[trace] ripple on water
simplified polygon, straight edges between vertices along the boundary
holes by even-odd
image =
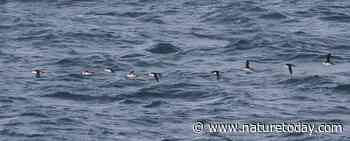
[[[266,118],[277,119],[283,117],[306,119],[335,118],[344,121],[344,125],[349,124],[350,83],[348,81],[349,72],[346,62],[350,61],[349,52],[350,42],[347,38],[350,30],[349,0],[319,0],[315,1],[299,0],[177,0],[129,0],[125,1],[91,0],[0,0],[0,79],[0,140],[143,140],[147,141],[160,140],[280,140],[284,141],[299,140],[349,140],[349,138],[322,136],[305,136],[284,134],[276,136],[231,136],[232,138],[216,135],[200,136],[194,137],[192,130],[188,125],[194,120],[207,117],[224,119],[235,118]],[[130,70],[134,70],[139,74],[150,71],[162,72],[163,76],[160,82],[152,80],[126,80],[125,76]],[[314,68],[325,58],[318,55],[326,52],[332,52],[336,66],[325,69]],[[238,70],[246,59],[255,60],[254,67],[259,68],[257,73],[246,74]],[[49,72],[44,78],[36,78],[29,72],[36,67],[48,68]],[[287,68],[279,68],[287,62],[298,64],[292,79],[288,80]],[[209,72],[214,69],[224,72],[223,80],[217,81]],[[80,72],[86,68],[97,73],[91,77],[82,76]],[[103,69],[107,67],[117,71],[108,74]]]
[[[41,137],[46,136],[48,135],[37,133],[23,133],[19,132],[9,129],[3,129],[1,130],[0,131],[0,135],[14,137],[21,137],[30,138]]]
[[[165,21],[160,18],[160,16],[152,15],[150,15],[146,16],[148,15],[141,17],[139,18],[145,22],[159,24],[165,24]]]
[[[50,94],[42,95],[41,97],[53,98],[58,99],[68,100],[77,101],[93,101],[103,103],[107,103],[119,100],[121,99],[118,97],[116,97],[105,95],[94,96],[90,95],[78,94],[62,91],[58,92],[57,92]]]
[[[79,58],[63,58],[65,59],[61,59],[54,64],[56,64],[62,66],[67,66],[67,67],[71,66],[75,66],[80,64],[84,64],[84,62]]]
[[[260,16],[260,18],[270,20],[278,20],[285,19],[288,17],[283,14],[279,12],[270,12],[272,13],[265,14]]]
[[[143,57],[147,55],[136,53],[132,53],[130,54],[124,55],[119,58],[124,58],[122,59],[126,58],[124,59],[129,58],[134,58]]]
[[[326,16],[319,17],[319,19],[327,21],[341,22],[345,23],[349,23],[350,21],[350,16],[345,14],[339,14],[341,15]]]
[[[149,52],[156,54],[166,54],[175,53],[180,51],[180,48],[177,47],[170,43],[159,43],[157,44],[152,47],[146,50]]]
[[[158,101],[153,101],[149,104],[143,106],[143,107],[148,108],[153,108],[158,107],[162,105],[167,104],[165,101],[157,100]]]
[[[27,117],[40,118],[48,118],[48,116],[42,113],[34,112],[26,112],[19,115],[22,116]]]
[[[334,86],[334,91],[337,92],[346,94],[350,94],[350,84],[338,84],[335,88]]]
[[[120,14],[120,16],[125,17],[135,18],[143,16],[148,14],[148,12],[138,12],[134,11],[136,12],[127,12]]]
[[[278,82],[281,84],[293,85],[297,85],[306,84],[308,86],[314,85],[329,84],[333,81],[325,76],[315,75],[309,75],[311,76],[297,77],[293,77],[292,79],[288,79]]]

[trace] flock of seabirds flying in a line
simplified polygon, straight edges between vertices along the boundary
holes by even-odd
[[[146,73],[145,76],[148,77],[152,78],[158,82],[159,82],[161,77],[161,73],[155,72],[149,72],[151,73]],[[32,69],[32,74],[36,75],[34,76],[36,77],[40,77],[44,75],[49,72],[45,69],[34,69],[33,71]],[[134,80],[139,80],[141,76],[138,75],[134,72],[136,71],[130,71],[126,76],[127,79]],[[255,72],[254,68],[252,68],[250,64],[250,60],[246,60],[246,62],[244,67],[242,70],[250,73]],[[326,60],[321,63],[327,66],[334,65],[334,64],[331,60],[332,55],[329,53],[328,55],[327,53]],[[80,72],[80,75],[85,76],[91,76],[97,73],[93,72],[95,71],[85,70]],[[292,76],[293,72],[293,67],[296,67],[296,65],[288,63],[289,64],[285,64],[285,65],[288,69],[290,77]],[[221,79],[220,78],[220,74],[221,72],[217,70],[216,70],[209,72],[214,75],[215,75],[217,80]],[[104,70],[105,72],[114,73],[115,71],[111,68],[105,68]]]

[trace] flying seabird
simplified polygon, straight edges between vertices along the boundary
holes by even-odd
[[[285,64],[288,68],[290,76],[292,76],[293,72],[293,67],[295,67],[295,65],[293,64]]]
[[[243,70],[249,72],[254,72],[254,70],[250,65],[250,60],[246,60],[245,67],[244,66]]]
[[[114,73],[114,70],[111,68],[105,68],[104,70],[105,72]]]
[[[33,71],[32,69],[32,74],[36,75],[34,76],[37,77],[41,77],[41,75],[46,73],[48,72],[44,69],[34,69]]]
[[[84,76],[90,76],[95,74],[95,72],[87,70],[83,70],[85,71],[81,71],[81,75]]]
[[[220,72],[218,71],[211,71],[212,74],[216,75],[217,80],[221,79],[220,78]]]
[[[130,71],[126,76],[128,79],[133,80],[137,78],[137,76],[134,71]]]
[[[331,53],[329,53],[328,55],[327,53],[326,59],[323,63],[324,65],[329,66],[334,64],[333,61],[332,63],[330,58],[332,57]]]
[[[152,77],[158,82],[159,82],[161,77],[161,73],[150,72],[152,73],[148,73],[148,76]]]

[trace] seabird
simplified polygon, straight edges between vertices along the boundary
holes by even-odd
[[[134,71],[130,71],[126,76],[127,78],[133,80],[137,78],[137,76]]]
[[[293,69],[292,68],[296,66],[293,64],[285,64],[288,68],[290,76],[292,76],[293,72]]]
[[[217,80],[221,79],[220,78],[220,72],[218,71],[211,71],[211,73],[216,75]]]
[[[150,72],[152,73],[148,73],[148,76],[152,77],[158,82],[159,82],[161,77],[161,73]]]
[[[94,74],[95,74],[95,72],[87,70],[83,71],[81,73],[82,76],[90,76]]]
[[[324,65],[329,66],[334,64],[333,61],[332,63],[330,59],[332,56],[330,52],[328,55],[327,53],[326,59],[327,60],[323,62]]]
[[[246,60],[245,67],[244,66],[243,70],[249,72],[254,72],[254,70],[251,66],[250,68],[250,60]]]
[[[114,70],[111,68],[105,68],[104,70],[105,72],[114,73]]]
[[[33,74],[37,77],[41,77],[41,75],[47,73],[47,71],[43,69],[34,69],[36,70],[32,70],[32,74]]]

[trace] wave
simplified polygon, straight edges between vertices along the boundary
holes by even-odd
[[[319,17],[319,19],[327,21],[341,22],[345,23],[349,23],[350,21],[350,17],[349,15],[341,14],[340,15],[326,16]]]
[[[294,78],[281,81],[280,84],[299,85],[302,84],[307,84],[308,86],[317,85],[328,84],[332,84],[333,81],[326,76],[314,75],[310,75],[312,76],[298,77],[294,77]]]
[[[143,106],[143,107],[148,108],[152,108],[159,107],[165,104],[168,104],[164,101],[159,100],[157,101],[153,101],[149,104]]]
[[[343,93],[347,94],[350,93],[350,84],[337,84],[337,86],[333,88],[334,90],[334,91]]]
[[[101,96],[96,96],[88,95],[78,94],[62,91],[58,92],[57,92],[50,94],[48,94],[40,96],[41,97],[53,98],[58,99],[68,100],[77,101],[95,101],[101,103],[108,103],[116,101],[121,100],[121,98],[116,96],[109,96],[105,95]]]
[[[149,52],[156,54],[166,54],[175,53],[181,51],[179,47],[172,45],[174,44],[168,43],[159,43],[157,44],[152,47],[146,50]]]
[[[26,112],[21,114],[18,116],[23,116],[27,117],[30,116],[28,117],[39,118],[48,118],[48,116],[44,114],[35,112]]]
[[[270,12],[272,13],[265,14],[260,16],[260,18],[270,20],[278,20],[285,19],[288,17],[283,14],[279,12]]]

